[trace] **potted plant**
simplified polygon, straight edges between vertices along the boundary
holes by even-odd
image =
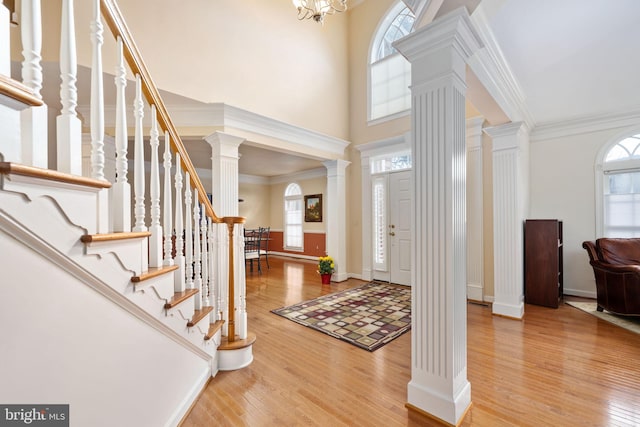
[[[321,276],[322,284],[330,284],[331,276],[334,271],[335,267],[334,260],[329,256],[319,257],[318,271]]]

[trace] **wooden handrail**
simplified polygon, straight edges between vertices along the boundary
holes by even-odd
[[[141,77],[143,92],[148,103],[156,106],[157,118],[162,130],[168,132],[171,140],[171,145],[175,152],[179,152],[184,169],[189,173],[194,187],[198,192],[200,201],[204,203],[207,214],[216,223],[224,223],[223,219],[217,216],[207,196],[206,190],[202,184],[184,145],[171,119],[157,87],[153,81],[121,13],[114,0],[101,0],[101,11],[107,25],[116,39],[119,37],[123,40],[124,56],[133,74]]]

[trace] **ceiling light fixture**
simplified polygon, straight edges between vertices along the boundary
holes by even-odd
[[[347,10],[347,0],[293,0],[294,5],[298,11],[298,20],[311,19],[322,24],[324,19],[325,15],[331,15],[337,12],[343,12]]]

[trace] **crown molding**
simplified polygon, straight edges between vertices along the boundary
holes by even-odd
[[[264,185],[268,185],[272,182],[270,182],[270,178],[266,177],[259,176],[246,174],[239,174],[239,183],[243,184]]]
[[[287,142],[299,152],[315,152],[319,150],[336,158],[341,158],[350,142],[342,139],[280,121],[223,103],[212,103],[199,105],[167,105],[176,128],[217,128],[233,135],[234,131],[247,132],[258,138],[262,137],[266,140],[277,140]],[[105,127],[115,127],[115,105],[105,105]],[[76,108],[83,118],[89,117],[90,108],[87,104]],[[127,109],[127,123],[133,123],[133,110]],[[149,107],[145,105],[144,118],[148,117],[150,113]]]
[[[519,82],[509,65],[496,39],[481,4],[471,16],[471,20],[484,45],[468,62],[471,69],[505,113],[513,121],[524,121],[529,128],[534,128],[535,120],[525,103],[525,95]]]
[[[533,129],[530,139],[533,142],[541,141],[594,132],[618,128],[637,126],[640,121],[640,106],[636,106],[635,108],[627,109],[621,111],[595,115],[579,117],[561,121],[545,123],[537,126]]]

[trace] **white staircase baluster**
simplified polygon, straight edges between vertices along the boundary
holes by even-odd
[[[175,264],[179,266],[178,270],[176,270],[174,282],[176,292],[183,292],[185,289],[185,279],[184,238],[183,211],[182,202],[183,204],[182,192],[183,182],[180,153],[176,154],[175,193],[175,245],[176,255],[174,259]]]
[[[112,209],[113,227],[115,232],[131,232],[131,190],[127,175],[128,171],[127,154],[127,125],[125,95],[126,81],[126,71],[124,65],[123,48],[122,39],[118,36],[117,45],[117,61],[115,81],[116,89],[116,126],[115,133],[116,155],[116,182],[112,187]]]
[[[201,241],[202,248],[201,250],[202,278],[202,292],[201,296],[203,304],[203,306],[209,306],[209,280],[208,257],[208,238],[207,217],[204,213],[206,212],[204,203],[202,203],[201,208],[202,213],[201,220],[201,229],[200,231],[202,236]]]
[[[91,85],[91,105],[90,120],[92,152],[91,157],[91,177],[100,180],[105,180],[105,174],[104,170],[105,164],[104,139],[104,97],[103,78],[102,55],[101,51],[103,42],[103,27],[100,15],[100,0],[93,0],[93,19],[91,23],[91,39],[93,47]]]
[[[163,262],[162,255],[162,248],[163,232],[160,220],[161,215],[160,200],[159,154],[158,156],[159,140],[159,132],[155,105],[151,105],[151,119],[152,121],[150,133],[151,160],[150,175],[150,195],[151,215],[150,229],[151,235],[149,239],[149,266],[154,268],[161,267]]]
[[[41,0],[23,0],[21,7],[21,33],[23,52],[22,75],[23,83],[32,90],[37,98],[42,99],[41,90],[43,82],[43,75],[41,63],[42,34],[41,15]],[[48,138],[47,105],[36,107],[30,107],[20,112],[21,136],[21,143],[20,158],[10,159],[29,165],[44,168],[48,168]],[[10,71],[5,74],[10,76]]]
[[[198,193],[194,190],[193,217],[193,245],[194,249],[193,251],[194,273],[194,288],[199,290],[200,294],[199,296],[195,298],[195,309],[200,310],[202,306],[202,300],[201,296],[202,290],[201,264],[200,241],[200,206],[198,198]]]
[[[81,123],[76,113],[77,99],[77,89],[76,85],[77,75],[77,65],[75,31],[74,14],[74,0],[62,0],[62,16],[61,31],[60,54],[61,88],[60,92],[62,108],[61,113],[56,119],[57,129],[57,163],[59,171],[82,176],[81,129]]]
[[[104,91],[102,57],[103,31],[100,9],[100,0],[93,0],[93,18],[90,25],[92,50],[90,117],[90,129],[91,141],[90,170],[83,170],[83,174],[99,180],[106,180],[105,171],[106,159],[104,141]],[[109,216],[109,189],[103,189],[98,196],[97,209],[98,213],[97,224],[97,233],[106,233],[110,231]]]
[[[136,96],[134,102],[134,116],[135,124],[134,147],[134,188],[135,206],[134,210],[135,216],[135,225],[132,231],[140,232],[147,231],[145,220],[146,211],[145,206],[145,175],[144,152],[143,118],[144,116],[144,104],[142,98],[141,76],[137,73],[136,78]]]
[[[192,203],[192,198],[190,178],[190,174],[186,172],[185,182],[186,180],[185,203],[185,266],[186,264],[185,273],[185,285],[186,289],[193,289],[194,285],[193,278],[193,242],[191,209]]]
[[[169,133],[165,131],[164,171],[164,182],[163,205],[163,218],[164,240],[164,259],[163,264],[166,266],[172,266],[174,263],[172,256],[173,243],[172,240],[173,229],[172,212],[172,198],[171,175],[171,171],[172,155],[170,149],[170,140]]]
[[[214,227],[213,222],[211,217],[207,217],[208,229],[208,260],[209,282],[209,292],[208,301],[210,306],[214,307],[212,318],[212,320],[216,320],[217,306],[216,308],[217,283],[216,276],[214,268],[215,265],[214,260]]]

